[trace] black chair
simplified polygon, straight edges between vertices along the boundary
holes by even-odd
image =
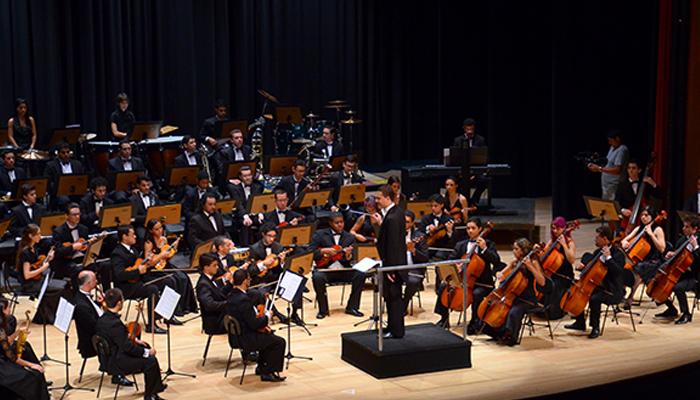
[[[636,326],[634,320],[634,315],[631,307],[625,311],[621,310],[616,304],[612,308],[613,315],[612,316],[612,320],[615,321],[616,325],[619,325],[619,321],[618,314],[627,313],[629,316],[634,333],[636,330]],[[606,322],[611,305],[607,304],[603,317],[603,322],[600,333],[602,337],[605,329]]]
[[[26,297],[31,300],[35,297],[36,293],[24,291],[16,271],[13,265],[3,262],[2,265],[2,279],[3,281],[2,292],[7,293],[11,295],[12,309],[12,313],[14,313],[19,297]]]
[[[224,324],[228,333],[230,350],[225,371],[224,377],[227,377],[228,371],[230,366],[233,350],[236,349],[240,350],[243,368],[239,384],[242,385],[245,374],[249,361],[245,351],[244,350],[241,343],[241,331],[240,324],[237,319],[227,314],[224,318]]]
[[[105,373],[113,376],[121,374],[121,371],[110,369],[109,358],[110,360],[111,350],[108,341],[103,337],[99,335],[94,335],[92,339],[92,343],[97,355],[99,362],[99,370],[101,374],[100,380],[96,397],[99,398]],[[118,383],[115,390],[114,399],[116,400],[118,395],[119,389],[121,385]],[[136,391],[138,392],[138,385],[136,381],[135,374],[132,374]]]
[[[520,344],[524,335],[525,329],[528,329],[529,336],[532,336],[535,332],[535,326],[547,327],[549,332],[550,339],[553,341],[554,340],[553,333],[549,316],[549,305],[546,306],[538,303],[537,306],[526,312],[523,320],[520,332],[518,338],[518,344]],[[533,321],[532,316],[537,314],[541,314],[545,316],[546,323],[537,323]]]

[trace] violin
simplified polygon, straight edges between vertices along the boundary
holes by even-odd
[[[466,260],[467,282],[467,299],[466,308],[473,303],[473,291],[477,280],[483,272],[486,264],[482,257],[476,252],[477,246],[476,244],[470,251],[465,253],[461,259]],[[442,293],[440,299],[441,303],[450,310],[459,311],[463,311],[463,300],[464,296],[463,287],[455,282],[447,281],[448,287]],[[477,238],[481,238],[486,235],[492,230],[493,226],[492,222],[487,222],[485,227]],[[460,270],[459,279],[463,279],[463,273],[464,269]]]
[[[264,269],[258,273],[258,277],[264,277],[269,270],[279,267],[281,258],[285,256],[294,250],[294,248],[290,248],[283,251],[278,254],[270,253],[272,254],[267,255],[263,262],[264,263],[271,263]]]
[[[591,295],[596,288],[601,285],[608,271],[604,263],[601,259],[600,254],[590,260],[581,272],[580,278],[569,288],[560,301],[560,308],[564,311],[572,315],[580,315],[584,310],[589,301]]]
[[[281,222],[275,227],[278,229],[286,227],[291,225],[291,222],[294,221],[295,221],[298,223],[304,220],[304,216],[303,215],[298,217],[291,219],[293,220],[291,221],[285,221]]]
[[[550,277],[558,271],[565,259],[565,254],[559,251],[554,251],[561,246],[558,241],[561,236],[568,237],[572,232],[580,227],[580,222],[576,220],[571,222],[567,222],[564,232],[555,238],[553,238],[549,246],[537,254],[544,273],[546,277]]]
[[[676,251],[674,255],[663,263],[659,268],[655,276],[647,285],[646,294],[658,303],[663,303],[669,298],[676,284],[680,278],[690,267],[694,260],[694,255],[687,249],[690,239],[686,239]]]
[[[125,271],[131,271],[138,270],[141,265],[147,264],[150,262],[150,258],[138,258],[132,266],[125,268]],[[128,281],[130,283],[137,283],[139,280],[139,278],[135,278]]]
[[[330,256],[324,256],[320,259],[316,261],[316,268],[325,268],[337,261],[344,260],[346,252],[352,250],[353,247],[351,246],[343,248],[339,245],[335,245],[331,247],[334,249],[334,254]]]
[[[319,182],[332,170],[332,165],[326,164],[321,171],[317,177],[300,191],[292,202],[289,206],[289,208],[297,208],[303,196],[303,194],[317,187]]]
[[[536,245],[529,253],[515,264],[505,268],[502,272],[505,277],[494,289],[480,304],[477,313],[478,317],[485,323],[494,328],[500,328],[505,322],[508,314],[517,297],[528,287],[529,280],[523,272],[524,265],[524,261],[532,256],[540,247]]]
[[[646,205],[646,200],[644,197],[644,193],[646,185],[645,179],[649,176],[649,172],[653,165],[655,157],[655,154],[652,152],[648,163],[647,164],[639,182],[635,200],[630,217],[623,217],[620,225],[624,234],[622,235],[628,235],[634,228],[637,224],[640,212]]]
[[[30,270],[36,270],[40,269],[50,253],[54,250],[54,247],[52,246],[49,251],[46,255],[39,255],[36,261],[30,265]],[[42,274],[39,274],[34,277],[28,280],[33,280],[38,281],[42,279]]]
[[[640,225],[637,233],[630,243],[625,252],[627,256],[627,260],[624,267],[626,270],[630,270],[637,264],[645,259],[652,249],[653,244],[650,239],[645,236],[645,226]],[[659,224],[663,222],[667,217],[667,212],[662,210],[652,223]]]
[[[421,235],[421,240],[426,240],[429,247],[430,246],[434,246],[440,239],[444,238],[447,234],[446,223],[442,223],[435,228],[430,232],[422,237]],[[452,217],[448,222],[454,221]]]
[[[154,269],[159,270],[164,270],[168,262],[177,252],[177,248],[181,239],[182,239],[183,235],[179,235],[176,239],[172,244],[166,244],[160,248],[160,254],[166,254],[154,267]]]
[[[110,234],[104,231],[88,239],[83,238],[79,238],[76,242],[64,242],[63,245],[65,247],[72,247],[74,243],[79,243],[83,245],[77,250],[82,252],[87,251],[88,247],[99,240],[104,238]]]
[[[142,309],[142,304],[137,302],[136,308],[137,312],[137,316],[135,320],[128,322],[126,326],[128,334],[128,338],[132,343],[136,344],[136,340],[141,338],[142,331],[142,327],[138,320],[140,313]]]

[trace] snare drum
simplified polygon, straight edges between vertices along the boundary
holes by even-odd
[[[108,163],[109,159],[114,158],[118,154],[119,144],[118,142],[104,141],[90,141],[88,144],[92,153],[92,158],[95,164],[94,167],[100,175],[105,176],[107,175]]]
[[[155,178],[165,178],[165,173],[173,164],[175,159],[182,151],[180,147],[183,136],[167,136],[150,139],[145,139],[139,142],[139,145],[144,147],[144,151],[149,161],[149,168]]]
[[[249,259],[250,257],[250,249],[247,247],[242,247],[240,248],[235,248],[230,251],[230,253],[232,256],[234,261],[238,262],[241,261],[245,261]]]

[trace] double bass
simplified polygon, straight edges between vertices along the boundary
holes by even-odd
[[[563,296],[560,301],[560,308],[564,311],[574,316],[579,315],[583,312],[590,299],[593,292],[597,287],[601,285],[608,271],[599,254],[591,259],[582,270],[580,277],[568,290]]]
[[[473,292],[476,281],[482,274],[486,264],[482,257],[476,251],[478,245],[475,245],[471,250],[463,255],[461,259],[466,260],[467,286],[467,300],[466,307],[469,307],[473,301]],[[450,310],[455,311],[463,311],[463,300],[464,296],[463,287],[456,282],[452,282],[452,280],[447,280],[447,286],[441,295],[440,300],[442,304]],[[485,227],[477,238],[481,238],[486,235],[492,230],[493,226],[492,222],[487,222]],[[464,269],[458,274],[461,283],[464,277],[463,274]]]
[[[556,273],[562,265],[565,259],[565,255],[556,249],[560,246],[558,241],[561,236],[569,236],[570,233],[579,228],[580,223],[577,219],[576,221],[567,222],[564,232],[553,239],[550,245],[537,254],[545,276],[550,277]]]
[[[655,154],[652,153],[639,182],[639,183],[635,200],[630,217],[624,217],[620,223],[623,233],[623,237],[631,232],[637,224],[640,212],[646,205],[646,201],[644,198],[644,193],[646,185],[645,180],[649,175],[650,170],[654,162]]]
[[[626,270],[630,270],[637,264],[645,259],[652,249],[653,243],[645,237],[645,231],[646,225],[642,226],[640,225],[637,233],[634,237],[625,251],[627,260],[624,267]],[[664,221],[667,217],[667,212],[662,210],[650,224],[654,223],[658,225]]]
[[[694,256],[687,248],[690,240],[688,237],[676,251],[674,255],[663,263],[659,268],[655,276],[647,285],[646,290],[646,294],[658,303],[663,303],[668,299],[680,277],[690,268],[694,260]]]

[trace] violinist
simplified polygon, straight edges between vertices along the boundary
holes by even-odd
[[[262,315],[256,315],[254,309],[255,301],[249,296],[248,291],[251,284],[251,280],[247,270],[238,268],[233,275],[233,288],[228,299],[227,312],[239,322],[241,329],[240,341],[238,345],[244,352],[251,353],[257,351],[259,352],[257,363],[256,374],[260,375],[261,381],[270,382],[281,382],[287,378],[279,375],[283,368],[284,354],[286,343],[284,339],[271,333],[262,333],[257,330],[268,325],[272,315],[272,311],[267,311]]]
[[[646,206],[640,213],[640,220],[641,224],[634,228],[621,242],[621,247],[628,252],[634,239],[640,234],[640,229],[645,232],[640,240],[648,241],[651,246],[651,250],[642,261],[635,264],[634,268],[625,273],[626,285],[632,288],[625,301],[624,308],[627,311],[631,306],[635,292],[642,282],[647,282],[653,278],[661,261],[666,248],[666,241],[664,232],[661,226],[657,225],[655,221],[657,214],[655,210],[652,206]]]
[[[280,181],[276,188],[284,190],[288,196],[289,202],[294,202],[296,198],[306,187],[309,183],[308,179],[305,177],[306,171],[306,164],[304,160],[296,159],[292,167],[292,175],[284,176]]]
[[[274,192],[274,199],[276,208],[273,210],[263,214],[263,223],[269,223],[277,227],[280,227],[286,225],[296,226],[304,217],[296,211],[289,209],[288,204],[288,196],[287,192],[281,189],[276,189]]]
[[[567,232],[567,222],[563,217],[559,216],[552,220],[550,227],[550,238],[547,242],[544,248],[547,249],[556,241],[556,246],[553,250],[563,255],[561,266],[558,269],[551,277],[554,286],[551,295],[543,301],[549,305],[548,316],[551,319],[559,319],[563,317],[564,313],[560,307],[561,298],[570,286],[574,278],[573,264],[576,262],[576,245],[571,235],[571,232]]]
[[[688,270],[682,274],[674,287],[673,292],[678,301],[681,313],[681,317],[675,321],[676,324],[685,324],[692,321],[692,316],[689,309],[686,292],[695,292],[698,282],[698,274],[700,271],[700,247],[698,243],[698,233],[700,230],[700,218],[694,216],[685,219],[683,222],[682,235],[677,241],[673,251],[669,251],[666,255],[666,259],[672,258],[677,252],[683,250],[678,248],[688,240],[687,249],[692,253],[693,261]],[[664,303],[667,307],[666,311],[655,315],[659,318],[675,318],[678,314],[678,310],[674,307],[672,298],[670,298]]]
[[[471,253],[483,260],[485,264],[484,269],[480,276],[476,279],[476,283],[473,289],[473,294],[471,318],[468,325],[467,330],[469,335],[476,334],[481,328],[481,322],[477,315],[477,308],[486,295],[493,289],[493,274],[503,269],[505,265],[501,261],[494,242],[485,238],[480,236],[484,229],[481,219],[471,216],[466,225],[467,239],[457,243],[453,252],[450,256],[450,259],[463,258],[466,254]],[[436,325],[449,329],[449,308],[440,302],[443,291],[447,289],[448,285],[444,280],[437,287],[438,300],[436,303],[434,312],[442,317]]]
[[[55,250],[55,257],[52,263],[52,269],[54,273],[54,277],[58,279],[67,278],[71,279],[74,288],[78,288],[77,279],[77,275],[83,269],[76,264],[81,263],[85,253],[84,253],[88,237],[89,229],[85,226],[81,224],[81,211],[78,203],[69,203],[65,209],[65,223],[53,229],[53,235],[52,239]]]
[[[448,212],[455,220],[457,225],[463,225],[468,218],[469,208],[467,198],[459,192],[459,186],[457,178],[451,176],[446,179],[445,184],[446,193],[445,196],[445,208]]]
[[[417,225],[426,233],[429,246],[445,249],[452,248],[452,239],[454,224],[454,220],[444,210],[445,200],[443,196],[439,194],[433,194],[429,199],[431,206],[431,213],[424,216]],[[444,250],[431,251],[431,256],[441,260],[447,260],[451,251]]]
[[[235,266],[235,261],[230,251],[234,248],[234,244],[232,240],[224,236],[218,236],[213,239],[212,249],[214,253],[213,253],[217,258],[219,267],[217,271],[214,275],[218,277],[225,274],[230,268]]]
[[[146,258],[152,258],[161,255],[165,258],[165,268],[171,270],[176,268],[169,262],[178,250],[179,240],[169,245],[167,238],[164,234],[163,224],[159,221],[155,219],[150,219],[146,225],[146,235],[143,246]],[[166,272],[171,277],[162,280],[164,286],[169,286],[181,296],[170,324],[175,325],[182,325],[174,316],[181,317],[189,313],[197,313],[197,306],[194,291],[189,277],[185,272],[179,271],[172,272]],[[159,277],[161,273],[156,270],[149,273],[148,279],[154,279]]]
[[[11,209],[11,215],[14,217],[12,221],[10,230],[15,237],[21,235],[24,230],[24,228],[30,224],[34,224],[38,225],[41,218],[46,212],[46,209],[41,205],[37,203],[37,192],[36,187],[32,184],[26,183],[21,186],[20,191],[22,202]]]
[[[219,270],[218,255],[211,253],[203,253],[199,259],[199,265],[201,273],[196,285],[197,298],[201,310],[202,326],[205,333],[211,335],[227,333],[223,321],[226,313],[227,303],[227,299],[233,288],[231,285],[233,277],[233,274],[227,270],[225,274],[221,275],[219,280],[217,277]]]
[[[375,196],[371,195],[365,199],[363,205],[365,214],[359,215],[349,232],[354,236],[356,241],[360,243],[372,243],[376,241],[377,232],[374,225],[372,224],[370,216],[378,211]]]
[[[159,363],[156,357],[156,349],[150,346],[139,338],[130,339],[126,325],[120,319],[120,313],[123,308],[124,298],[121,289],[113,288],[106,292],[104,298],[106,309],[103,315],[98,318],[95,329],[97,334],[106,340],[110,348],[110,359],[105,361],[110,364],[109,370],[118,370],[127,375],[138,373],[144,373],[145,385],[144,398],[150,400],[158,400],[162,398],[158,395],[166,389],[167,385],[162,382]]]
[[[517,344],[523,318],[526,312],[538,306],[535,289],[540,292],[546,293],[551,292],[552,286],[552,281],[545,276],[540,264],[536,257],[525,257],[532,251],[533,245],[527,238],[519,238],[513,244],[513,250],[514,260],[503,270],[496,272],[497,285],[504,281],[508,276],[508,272],[517,266],[521,261],[523,266],[518,273],[523,273],[528,282],[526,288],[515,300],[509,311],[503,326],[495,329],[485,324],[484,325],[484,332],[498,340],[500,344],[511,346]]]
[[[416,264],[425,263],[429,261],[428,245],[425,241],[420,239],[426,235],[415,227],[415,214],[409,209],[404,212],[406,234],[407,260],[407,264]],[[426,270],[421,268],[409,271],[408,276],[408,280],[405,287],[403,297],[404,304],[406,308],[412,298],[419,290],[423,281]]]
[[[596,258],[600,260],[607,269],[607,271],[601,285],[594,290],[589,300],[589,322],[591,327],[591,331],[588,336],[591,339],[597,338],[600,334],[599,324],[602,304],[613,305],[619,304],[625,294],[623,274],[625,261],[625,255],[618,247],[612,246],[613,234],[609,227],[604,226],[596,228],[595,245],[597,249],[592,255],[587,253],[582,256],[581,261],[576,266],[577,271],[585,268],[585,263],[593,262]],[[575,322],[564,327],[567,329],[586,331],[585,316],[585,312],[581,312],[579,315],[575,316]]]

